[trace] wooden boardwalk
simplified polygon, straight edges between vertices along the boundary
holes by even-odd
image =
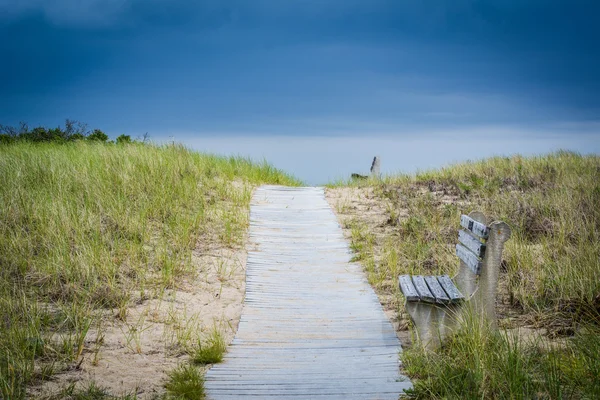
[[[250,242],[248,249],[246,298],[238,331],[222,363],[214,366],[207,372],[205,385],[209,399],[235,399],[239,398],[264,399],[396,399],[412,383],[400,374],[398,357],[401,347],[391,324],[387,319],[375,294],[367,282],[360,265],[349,263],[351,255],[336,218],[325,199],[323,188],[295,188],[264,185],[255,191],[251,205]]]

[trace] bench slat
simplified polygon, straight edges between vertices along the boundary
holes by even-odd
[[[420,297],[409,275],[400,275],[399,278],[399,286],[401,290],[407,301],[419,301]]]
[[[446,293],[440,284],[435,276],[427,276],[424,278],[428,287],[435,298],[435,302],[442,304],[447,304],[450,300]]]
[[[486,225],[476,221],[466,215],[461,215],[461,226],[468,230],[472,232],[476,235],[486,240],[489,234],[489,229]]]
[[[435,302],[435,298],[429,289],[425,281],[424,277],[420,275],[415,275],[417,276],[412,276],[412,280],[415,287],[422,301],[431,302]]]
[[[467,248],[461,244],[456,244],[456,253],[459,258],[470,268],[472,272],[478,275],[480,274],[482,264],[481,260],[473,253]]]
[[[448,296],[450,303],[455,303],[460,301],[464,299],[464,297],[457,288],[454,284],[451,279],[448,275],[443,275],[436,278]]]
[[[476,256],[481,257],[483,256],[485,249],[485,244],[482,243],[477,239],[471,235],[467,231],[461,230],[459,232],[459,241],[466,247],[473,252]]]

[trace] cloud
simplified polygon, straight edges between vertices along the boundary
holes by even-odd
[[[105,29],[138,27],[145,24],[152,24],[156,26],[169,25],[180,25],[184,23],[193,22],[211,25],[217,20],[217,24],[222,23],[224,15],[228,16],[231,9],[231,3],[221,2],[214,0],[193,1],[189,0],[172,1],[167,0],[5,0],[0,0],[0,22],[9,23],[33,16],[41,16],[51,24],[60,27]]]
[[[593,19],[599,6],[584,7],[576,0],[571,4],[556,1],[426,0],[183,0],[0,0],[0,36],[10,38],[0,43],[0,52],[6,61],[0,64],[0,115],[18,118],[33,109],[52,115],[80,110],[84,114],[122,115],[119,125],[178,124],[182,128],[200,123],[213,126],[259,121],[257,130],[264,129],[275,117],[285,119],[280,125],[267,126],[270,130],[294,128],[286,120],[314,121],[327,119],[334,121],[337,130],[346,131],[351,124],[336,123],[356,117],[367,120],[422,123],[507,123],[552,120],[597,118],[600,105],[600,54],[594,41],[600,32]],[[308,122],[299,128],[316,131],[326,127],[327,122]],[[64,107],[58,110],[56,99],[62,99]]]
[[[84,26],[87,24],[91,24],[95,26],[103,26],[110,25],[118,21],[121,15],[125,13],[131,5],[132,1],[128,0],[40,0],[0,0],[0,20],[9,21],[13,21],[30,15],[41,14],[49,21],[57,25],[67,25]]]

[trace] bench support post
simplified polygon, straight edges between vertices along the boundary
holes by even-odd
[[[496,316],[495,309],[497,293],[499,274],[501,266],[504,243],[511,237],[511,231],[509,226],[503,222],[493,222],[490,226],[490,231],[488,239],[486,243],[486,251],[484,256],[482,272],[479,277],[479,287],[474,298],[474,304],[476,311],[486,318],[491,324],[496,325]]]
[[[415,328],[419,340],[425,348],[431,349],[439,347],[444,339],[454,330],[459,319],[459,314],[462,306],[461,304],[441,306],[433,304],[417,301],[415,302],[406,302],[405,307],[410,316]]]

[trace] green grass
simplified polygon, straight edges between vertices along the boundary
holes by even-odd
[[[159,290],[176,286],[182,278],[196,273],[191,262],[191,252],[200,241],[231,247],[241,244],[248,222],[248,210],[252,187],[262,183],[297,185],[298,181],[265,163],[255,163],[240,157],[229,158],[200,154],[178,146],[160,147],[136,143],[124,145],[79,142],[61,145],[22,143],[0,146],[0,398],[23,399],[27,385],[43,381],[77,361],[82,355],[87,332],[96,322],[102,309],[116,309],[123,319],[136,291]]]
[[[167,399],[196,400],[200,400],[205,398],[204,383],[204,379],[202,374],[198,368],[192,365],[185,364],[178,367],[169,374],[169,380],[165,386],[167,390]]]
[[[226,350],[226,343],[219,330],[215,328],[210,333],[207,339],[203,341],[199,340],[198,345],[193,354],[193,362],[200,364],[209,364],[220,363]]]
[[[109,394],[107,390],[98,386],[92,381],[88,386],[81,388],[76,388],[76,384],[71,384],[56,394],[41,398],[44,400],[133,400],[137,398],[134,394],[121,396],[113,396]]]
[[[352,247],[365,267],[370,281],[387,303],[403,313],[402,299],[396,281],[399,274],[456,274],[458,265],[453,249],[456,240],[460,214],[478,209],[495,220],[507,221],[513,231],[512,238],[506,243],[501,284],[508,311],[500,310],[500,327],[511,328],[526,325],[541,334],[538,344],[504,333],[494,333],[469,323],[439,351],[429,353],[417,347],[404,353],[405,366],[417,383],[414,395],[421,398],[596,398],[598,388],[591,376],[596,373],[600,354],[600,157],[580,155],[563,151],[538,157],[497,157],[409,175],[388,176],[380,181],[335,182],[331,187],[348,185],[373,189],[376,199],[386,209],[387,223],[376,229],[359,215],[344,223],[352,232]],[[552,345],[557,337],[564,341],[562,347]]]
[[[600,359],[600,330],[597,326],[590,329],[582,329],[564,345],[554,344],[541,337],[524,339],[516,332],[494,330],[482,323],[481,319],[472,317],[462,324],[461,329],[446,342],[441,349],[434,352],[426,351],[422,346],[413,346],[402,355],[407,372],[413,379],[415,386],[411,393],[412,397],[425,399],[432,398],[478,399],[484,398],[521,399],[543,398],[556,399],[595,399],[600,397],[599,369]]]

